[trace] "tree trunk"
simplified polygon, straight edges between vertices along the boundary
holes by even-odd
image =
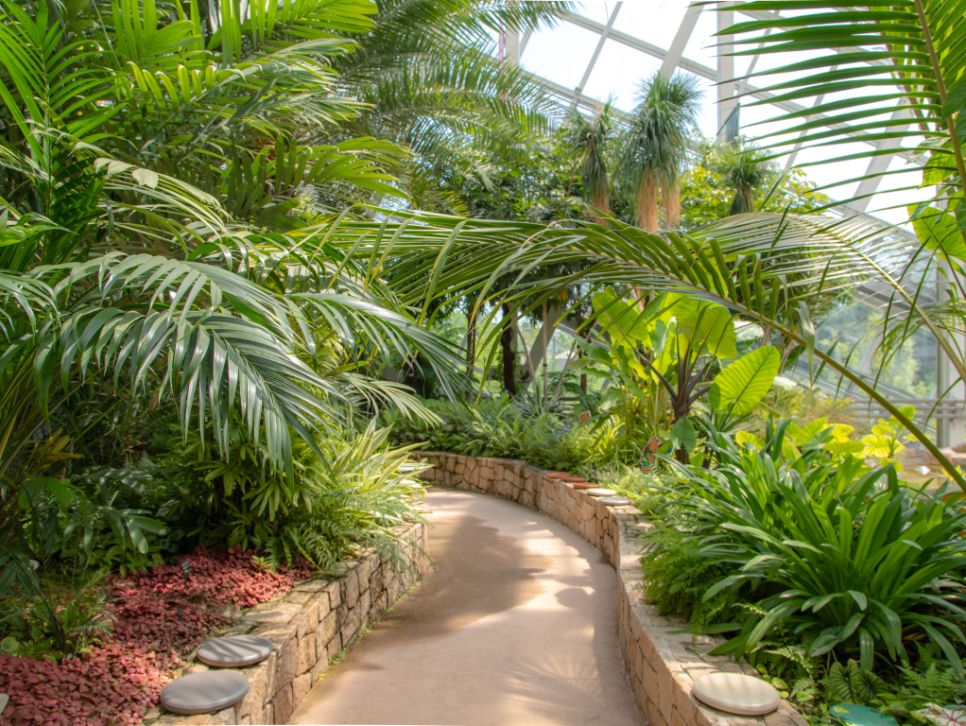
[[[503,383],[505,391],[511,395],[516,395],[517,391],[516,387],[514,366],[513,339],[514,334],[509,303],[503,303],[502,308],[503,315],[502,320],[503,329],[500,339],[502,348],[503,366]]]
[[[658,227],[658,201],[657,196],[658,188],[653,170],[644,171],[638,191],[637,207],[637,222],[639,227],[649,232],[655,231]]]
[[[466,353],[467,375],[472,375],[476,356],[477,328],[477,321],[478,315],[475,306],[471,304],[471,311],[467,313],[468,328],[467,332]]]
[[[667,230],[676,230],[680,220],[681,202],[680,185],[679,180],[675,178],[671,183],[664,185],[663,191]]]
[[[541,329],[542,347],[542,355],[543,391],[545,396],[548,392],[548,350],[547,329],[548,325],[547,314],[547,304],[544,300],[542,311],[542,325]],[[523,345],[527,344],[523,340]]]
[[[610,194],[607,183],[606,177],[604,177],[602,186],[594,190],[590,202],[593,207],[604,215],[610,215]],[[604,218],[595,214],[591,214],[591,221],[600,224],[606,224]]]

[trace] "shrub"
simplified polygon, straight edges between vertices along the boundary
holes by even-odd
[[[908,662],[904,640],[924,638],[933,642],[958,669],[962,666],[952,640],[966,644],[956,619],[966,619],[966,612],[954,601],[964,590],[960,573],[966,565],[966,542],[959,534],[966,526],[966,515],[943,502],[944,488],[932,496],[901,487],[892,465],[870,471],[856,458],[846,455],[838,465],[824,455],[824,446],[832,440],[832,428],[820,430],[809,440],[786,449],[787,422],[770,431],[762,451],[751,446],[737,447],[725,436],[715,442],[722,464],[715,470],[682,466],[685,482],[676,488],[680,499],[667,506],[685,525],[701,556],[732,564],[736,571],[709,587],[703,598],[709,601],[726,589],[734,590],[745,584],[771,583],[777,591],[759,600],[740,625],[740,633],[714,652],[741,655],[751,652],[777,627],[787,628],[809,644],[812,657],[835,651],[842,656],[858,654],[862,667],[871,670],[875,655],[884,648],[892,659]]]
[[[438,426],[408,420],[400,414],[384,412],[381,417],[385,424],[392,427],[394,441],[406,445],[422,445],[426,449],[478,456],[519,459],[544,468],[571,470],[614,463],[624,458],[621,428],[615,418],[579,425],[575,415],[544,410],[535,413],[534,407],[522,397],[518,399],[484,400],[472,406],[444,401],[425,401],[426,405],[443,420]],[[635,450],[629,457],[633,459],[640,453]]]
[[[291,565],[302,557],[316,567],[331,570],[358,546],[372,546],[388,552],[393,538],[389,530],[399,522],[420,519],[416,506],[423,490],[407,463],[409,450],[389,448],[389,430],[370,425],[364,432],[334,432],[316,441],[324,460],[305,443],[293,443],[294,477],[290,482],[286,474],[272,467],[264,450],[265,442],[254,443],[237,426],[230,438],[231,453],[225,462],[192,437],[187,451],[165,457],[161,462],[168,484],[157,494],[168,499],[159,510],[173,529],[182,529],[189,540],[260,550],[275,565]],[[173,446],[167,436],[158,446]]]
[[[642,558],[644,573],[642,589],[648,601],[655,605],[662,614],[679,613],[688,618],[693,633],[711,632],[715,624],[726,621],[737,614],[733,608],[740,598],[736,590],[724,590],[707,600],[703,597],[710,583],[734,573],[734,566],[720,563],[701,554],[700,542],[681,534],[675,527],[659,524],[646,536],[650,549]]]

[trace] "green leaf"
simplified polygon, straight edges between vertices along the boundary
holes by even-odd
[[[149,187],[153,189],[156,188],[159,180],[158,174],[148,169],[142,168],[138,168],[131,172],[132,176],[140,185]]]
[[[737,357],[735,330],[733,318],[725,307],[717,305],[701,304],[692,312],[677,318],[678,331],[689,341],[693,352],[710,354],[726,360]]]
[[[671,436],[670,440],[675,447],[688,451],[692,451],[697,445],[697,435],[693,425],[688,417],[682,417],[671,428],[670,432]]]
[[[943,115],[947,118],[961,111],[966,111],[966,76],[964,76],[956,81],[946,93],[946,101],[943,105]]]
[[[816,657],[823,655],[829,652],[842,641],[842,629],[837,627],[833,627],[825,630],[814,640],[809,650],[809,656]]]
[[[914,204],[908,208],[917,237],[928,249],[941,252],[951,257],[966,261],[966,244],[960,231],[956,218],[949,213],[931,206],[921,211]]]
[[[858,592],[854,590],[849,590],[849,593],[861,609],[864,610],[869,607],[869,599],[866,597],[864,592]]]
[[[723,369],[715,379],[709,391],[709,402],[712,408],[718,411],[725,411],[734,416],[749,414],[768,392],[780,367],[781,357],[776,347],[766,346],[754,351],[748,355],[733,362]]]
[[[625,343],[633,347],[638,342],[648,337],[648,320],[635,305],[619,299],[612,289],[593,295],[594,310],[601,325],[617,342]]]

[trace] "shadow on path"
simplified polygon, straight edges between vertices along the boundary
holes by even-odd
[[[427,499],[431,509],[430,553],[437,568],[381,621],[312,690],[292,717],[292,724],[444,724],[470,726],[602,724],[617,726],[646,723],[633,701],[617,645],[616,576],[602,554],[571,531],[539,513],[501,499],[450,489],[430,489]]]

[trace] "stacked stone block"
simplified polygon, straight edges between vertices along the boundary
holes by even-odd
[[[342,564],[342,576],[334,579],[320,576],[300,583],[291,591],[278,599],[264,603],[244,613],[240,623],[223,635],[252,634],[272,640],[274,648],[268,659],[248,668],[233,669],[248,677],[251,689],[240,704],[217,713],[192,716],[168,714],[155,707],[145,715],[144,723],[154,725],[285,724],[310,689],[328,669],[330,663],[409,589],[429,568],[427,529],[419,523],[398,529],[397,563],[386,561],[373,551]],[[195,664],[186,668],[184,675],[209,669],[205,665]]]
[[[636,702],[651,726],[808,726],[801,715],[784,700],[776,712],[764,717],[740,717],[709,708],[699,703],[691,694],[694,679],[704,674],[723,670],[756,674],[751,667],[730,657],[711,656],[706,654],[722,641],[708,636],[691,636],[688,632],[689,624],[680,618],[662,616],[642,599],[640,584],[644,574],[640,562],[641,548],[639,534],[651,526],[634,506],[607,507],[581,490],[547,476],[548,472],[517,461],[430,452],[421,454],[421,459],[434,466],[420,475],[429,483],[499,496],[540,511],[571,529],[600,550],[614,567],[621,582],[618,592],[618,626],[620,647]]]

